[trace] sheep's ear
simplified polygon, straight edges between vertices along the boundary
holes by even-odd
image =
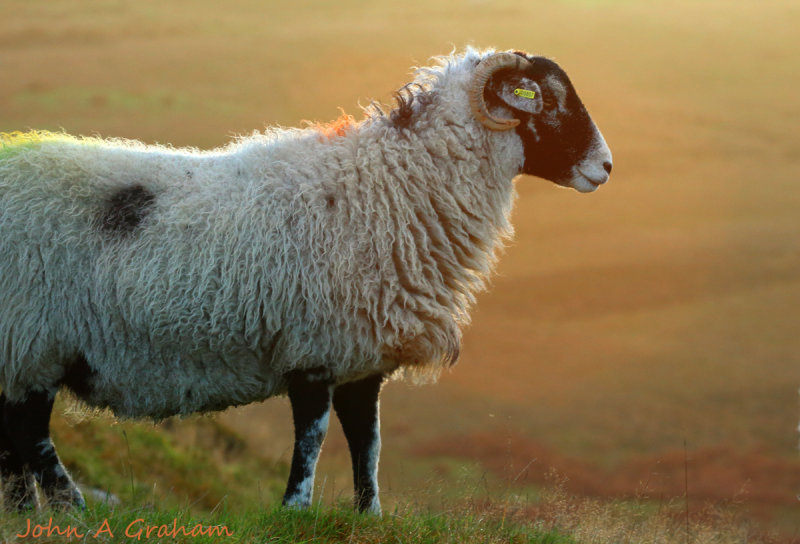
[[[541,90],[539,86],[535,81],[525,77],[513,78],[498,83],[497,96],[510,107],[514,109],[524,111],[533,114],[537,114],[541,112],[543,108],[543,103]]]

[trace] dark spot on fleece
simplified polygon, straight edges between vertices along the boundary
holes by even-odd
[[[397,103],[397,107],[389,113],[389,122],[396,128],[400,129],[405,128],[409,128],[414,120],[415,116],[419,114],[425,106],[429,105],[433,100],[433,95],[431,91],[427,91],[417,84],[408,84],[396,92],[394,96]],[[412,86],[417,88],[412,90]],[[415,101],[417,105],[415,109]]]
[[[128,234],[138,227],[147,215],[155,200],[155,196],[142,185],[134,185],[119,190],[108,199],[101,220],[101,226],[103,230],[123,234]]]

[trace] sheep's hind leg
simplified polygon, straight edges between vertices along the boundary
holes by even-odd
[[[4,392],[0,396],[0,474],[3,484],[4,506],[7,511],[25,510],[35,508],[37,504],[36,490],[32,473],[26,469],[24,462],[17,452],[8,433],[2,421],[2,415],[7,401]]]
[[[305,508],[311,504],[316,466],[328,426],[331,402],[331,385],[326,381],[316,379],[313,373],[295,372],[290,376],[288,391],[292,410],[295,429],[295,441],[290,473],[286,491],[283,500],[283,505]]]
[[[344,384],[336,388],[333,398],[333,405],[342,425],[350,449],[354,478],[355,504],[359,511],[381,515],[378,484],[378,465],[381,446],[379,412],[379,396],[382,383],[384,379],[383,375],[374,375],[358,381]]]
[[[75,506],[85,509],[85,503],[81,493],[68,474],[58,457],[49,434],[49,425],[55,394],[42,391],[29,393],[23,401],[16,403],[6,401],[3,407],[3,427],[15,450],[33,476],[52,507],[61,506]]]

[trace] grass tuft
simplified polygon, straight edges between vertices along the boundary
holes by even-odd
[[[96,411],[89,417],[67,404],[66,417],[55,417],[52,421],[52,433],[60,455],[77,482],[102,493],[109,493],[127,504],[142,504],[157,508],[173,508],[184,505],[194,512],[210,512],[224,507],[237,510],[253,504],[273,503],[280,498],[288,468],[284,463],[265,461],[247,450],[243,439],[212,417],[191,417],[179,422],[168,420],[157,425],[143,422],[119,421],[106,412]],[[59,401],[56,409],[63,408],[63,402]]]

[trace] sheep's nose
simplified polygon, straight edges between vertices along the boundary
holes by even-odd
[[[603,163],[603,167],[608,174],[610,174],[612,169],[612,164],[610,161],[606,161]]]

